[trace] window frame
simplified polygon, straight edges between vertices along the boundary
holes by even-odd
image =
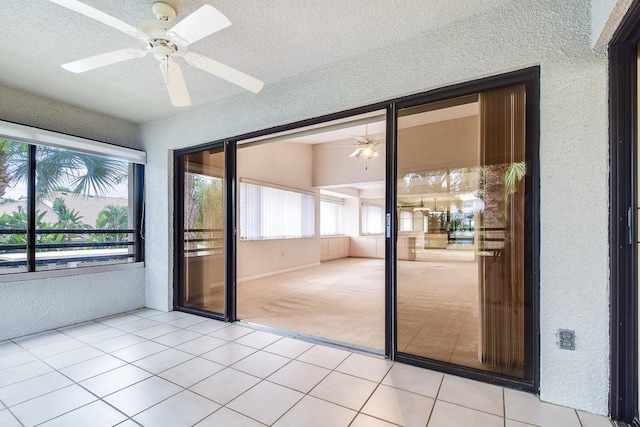
[[[27,220],[26,234],[27,238],[25,252],[26,256],[25,269],[0,271],[0,283],[98,272],[144,265],[144,166],[146,162],[146,153],[128,148],[26,126],[0,121],[0,139],[28,145],[28,153],[27,198],[26,202]],[[73,267],[64,267],[39,270],[35,267],[40,264],[36,255],[36,235],[44,233],[36,224],[36,153],[39,146],[70,151],[127,163],[129,169],[130,193],[133,200],[128,200],[133,212],[132,227],[116,231],[127,232],[133,236],[133,240],[126,245],[134,247],[131,262],[112,262],[106,260],[98,265],[83,264]],[[70,257],[67,262],[74,262],[74,258]],[[114,233],[112,229],[104,232]]]

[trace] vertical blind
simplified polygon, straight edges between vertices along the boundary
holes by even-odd
[[[325,236],[338,235],[344,235],[344,203],[326,200],[321,200],[320,211],[320,221],[321,235]]]
[[[244,240],[259,240],[313,237],[315,233],[315,199],[313,195],[245,182],[240,183],[240,237]]]
[[[384,233],[385,217],[385,211],[383,207],[379,206],[372,205],[366,204],[362,204],[362,234],[380,234]]]

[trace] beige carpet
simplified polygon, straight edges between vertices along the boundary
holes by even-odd
[[[238,318],[247,321],[341,342],[380,350],[384,349],[384,264],[382,260],[350,258],[323,263],[314,267],[269,277],[239,283],[237,300]]]
[[[353,345],[380,350],[384,350],[384,261],[379,259],[349,258],[322,263],[318,266],[270,277],[243,282],[238,285],[238,319]],[[478,369],[496,371],[496,369],[482,365],[478,360],[478,274],[472,251],[432,251],[419,257],[423,261],[398,261],[398,351]]]

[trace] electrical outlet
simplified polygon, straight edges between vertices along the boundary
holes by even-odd
[[[557,344],[560,349],[569,350],[575,350],[575,331],[566,329],[558,329],[558,333],[556,335],[558,338]]]

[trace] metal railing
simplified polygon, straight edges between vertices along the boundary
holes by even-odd
[[[127,236],[127,240],[119,240],[102,242],[81,240],[72,240],[65,242],[53,243],[45,243],[36,240],[35,249],[35,264],[39,265],[80,262],[116,261],[134,259],[135,253],[129,249],[136,244],[132,237],[135,230],[129,229],[38,229],[34,232],[36,236],[53,235],[58,235],[62,234],[75,237],[89,235],[114,235]],[[18,267],[27,265],[28,244],[0,244],[0,267]],[[0,236],[7,235],[27,235],[27,229],[0,229]]]

